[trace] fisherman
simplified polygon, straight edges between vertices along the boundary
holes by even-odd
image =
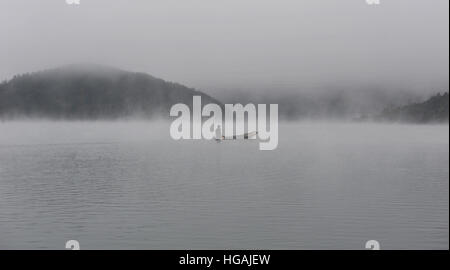
[[[222,126],[218,125],[215,131],[215,137],[216,141],[218,141],[219,143],[219,141],[224,139],[225,138],[221,135],[222,133],[221,127]]]

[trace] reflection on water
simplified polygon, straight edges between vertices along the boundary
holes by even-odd
[[[79,123],[51,122],[37,123],[12,122],[0,124],[0,249],[63,249],[68,239],[79,240],[82,249],[350,249],[363,249],[366,240],[377,239],[383,249],[449,249],[449,126],[301,123],[280,125],[278,149],[271,151],[259,151],[256,141],[248,141],[216,143],[211,141],[172,141],[169,136],[168,124],[154,123]]]

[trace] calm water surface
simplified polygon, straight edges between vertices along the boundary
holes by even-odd
[[[82,249],[363,249],[366,241],[373,238],[379,241],[382,249],[449,249],[449,125],[426,125],[298,123],[280,124],[279,145],[275,151],[259,151],[257,141],[240,141],[217,143],[210,141],[174,141],[170,139],[168,124],[147,122],[6,122],[0,124],[0,249],[64,249],[65,242],[70,239],[79,240]]]

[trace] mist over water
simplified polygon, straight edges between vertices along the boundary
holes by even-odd
[[[172,140],[169,135],[169,122],[134,121],[100,122],[81,122],[18,121],[0,123],[0,249],[63,249],[66,240],[77,239],[83,249],[287,249],[363,249],[367,240],[376,238],[384,249],[448,249],[449,215],[449,125],[376,124],[327,122],[280,122],[278,148],[273,151],[259,151],[257,141],[231,141],[220,143],[202,140]]]
[[[381,5],[368,5],[366,0],[339,1],[335,0],[241,0],[137,1],[81,0],[80,5],[69,5],[63,0],[0,0],[0,249],[64,249],[67,240],[79,240],[82,249],[364,249],[367,240],[377,240],[383,249],[449,249],[449,0],[381,0]],[[259,151],[259,140],[227,140],[233,135],[244,137],[250,135],[232,134],[219,143],[213,140],[173,140],[170,135],[170,109],[176,104],[184,104],[194,112],[194,96],[200,96],[203,104],[277,104],[279,124],[277,149],[270,151]]]

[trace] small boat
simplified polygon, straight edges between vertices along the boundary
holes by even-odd
[[[218,143],[219,142],[223,140],[240,140],[253,139],[258,133],[257,131],[249,132],[250,133],[245,133],[241,135],[226,136],[222,136],[221,133],[221,129],[218,127],[216,130],[216,135],[215,139]]]
[[[244,135],[240,135],[226,136],[221,136],[221,140],[234,140],[251,139],[257,135],[257,132],[255,131],[251,132],[242,134]]]

